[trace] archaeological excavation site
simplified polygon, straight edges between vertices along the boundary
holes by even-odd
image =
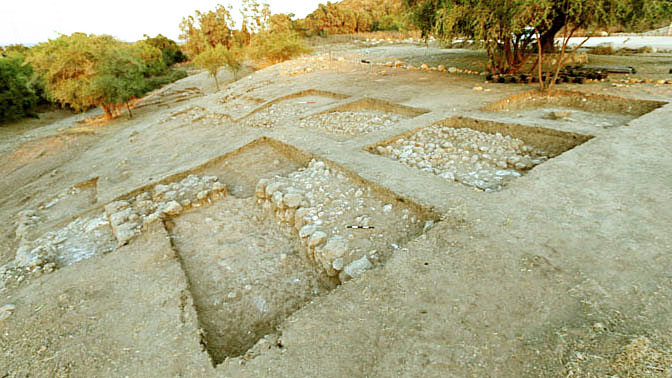
[[[488,82],[483,75],[414,64],[431,58],[451,63],[463,50],[430,48],[419,44],[391,44],[309,55],[235,77],[220,71],[219,92],[207,72],[195,70],[187,77],[158,89],[135,103],[132,119],[124,115],[103,124],[90,121],[101,114],[97,109],[81,114],[57,111],[0,129],[0,377],[79,377],[92,376],[167,377],[238,377],[669,376],[672,372],[672,227],[672,104],[672,86],[651,84],[615,88],[606,82],[559,84],[556,92],[542,94],[531,85]]]

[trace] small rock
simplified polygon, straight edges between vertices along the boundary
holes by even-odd
[[[359,277],[367,270],[371,269],[373,266],[368,259],[367,256],[363,256],[361,259],[353,261],[344,268],[339,277],[343,281],[345,277],[345,281],[346,280]]]
[[[299,234],[300,238],[306,238],[312,235],[316,230],[316,226],[314,225],[305,225],[299,230]]]
[[[472,88],[474,91],[483,91],[484,88],[480,86],[477,86]]]
[[[592,327],[595,332],[600,332],[606,330],[606,328],[603,323],[599,322],[596,323],[592,326],[594,327]]]
[[[332,263],[332,268],[337,271],[341,271],[342,270],[344,265],[344,261],[343,258],[336,258]]]
[[[348,243],[346,239],[340,235],[336,235],[329,240],[323,249],[323,254],[330,262],[337,258],[343,257],[348,250]]]
[[[12,304],[7,304],[0,307],[0,322],[1,322],[7,319],[12,315],[16,308],[16,305]]]
[[[206,191],[201,191],[199,192],[198,192],[196,197],[197,197],[198,200],[203,200],[208,197],[208,192]]]
[[[290,192],[286,194],[285,195],[283,199],[283,200],[286,206],[290,208],[296,208],[300,205],[303,200],[303,197],[301,193],[295,192]]]
[[[308,245],[310,248],[314,248],[321,245],[326,241],[327,235],[325,232],[319,231],[315,231],[310,237],[309,242],[308,240]]]
[[[456,73],[458,71],[457,67],[449,67],[448,70],[449,73]]]
[[[172,216],[180,214],[182,212],[183,208],[177,201],[170,201],[162,208],[162,212],[168,215]]]
[[[554,111],[549,113],[549,118],[553,120],[559,120],[568,117],[572,113],[568,111]]]

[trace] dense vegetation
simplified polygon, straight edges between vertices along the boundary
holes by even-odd
[[[412,26],[406,19],[406,12],[400,0],[344,0],[334,3],[319,4],[318,8],[304,19],[301,26],[306,34],[326,35],[331,34],[347,34],[383,30],[405,30]]]
[[[186,76],[186,72],[169,69],[168,66],[186,59],[178,45],[173,41],[161,35],[153,38],[149,37],[132,44],[119,41],[109,36],[88,35],[83,33],[75,33],[69,36],[63,35],[56,39],[28,48],[21,45],[13,45],[3,48],[0,60],[0,99],[1,111],[0,122],[17,119],[34,113],[33,109],[38,102],[52,102],[75,111],[84,111],[92,107],[101,106],[108,120],[114,117],[116,109],[125,104],[129,110],[128,102],[158,87]]]
[[[180,26],[182,31],[181,38],[185,40],[184,50],[193,58],[194,65],[208,70],[214,78],[218,89],[217,73],[220,67],[224,66],[235,74],[242,68],[242,63],[247,57],[264,64],[271,64],[280,62],[310,51],[303,41],[300,34],[297,21],[293,20],[293,14],[271,14],[268,4],[262,4],[255,0],[243,0],[241,12],[243,19],[239,29],[235,29],[234,23],[231,16],[231,8],[218,5],[215,10],[206,12],[196,11],[194,16],[184,17]]]
[[[494,73],[511,73],[521,70],[531,57],[537,57],[535,66],[541,75],[542,58],[544,53],[555,51],[554,39],[562,30],[562,41],[559,48],[560,56],[554,69],[556,75],[563,63],[568,40],[579,31],[589,35],[595,29],[617,24],[630,26],[641,25],[643,19],[650,23],[669,19],[672,14],[672,2],[656,0],[564,0],[560,1],[544,0],[509,0],[505,1],[485,0],[405,0],[407,5],[412,11],[414,23],[426,34],[430,33],[450,42],[455,38],[467,38],[481,43],[488,52],[490,71]]]
[[[9,53],[5,56],[0,57],[0,122],[10,121],[34,114],[32,109],[37,105],[39,98],[35,90],[31,84],[31,80],[33,73],[31,67],[24,64],[24,57],[16,53]]]

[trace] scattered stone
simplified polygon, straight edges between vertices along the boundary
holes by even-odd
[[[296,192],[290,192],[286,194],[285,193],[283,200],[286,206],[290,208],[296,208],[300,205],[303,200],[303,196],[300,193]]]
[[[300,127],[326,130],[332,133],[342,135],[359,135],[369,133],[397,123],[406,118],[397,114],[385,112],[369,110],[355,111],[331,112],[316,115],[302,119],[299,123]]]
[[[320,246],[325,242],[327,238],[327,234],[321,231],[316,231],[311,235],[309,240],[308,245],[310,248],[314,248]]]
[[[300,229],[299,234],[300,238],[306,238],[312,235],[316,230],[316,226],[314,225],[305,225]]]
[[[322,252],[325,258],[330,262],[337,258],[343,257],[348,250],[348,243],[346,239],[339,235],[336,235],[330,239],[324,247]]]
[[[364,256],[360,259],[356,260],[345,266],[339,277],[342,282],[361,276],[364,272],[372,268],[373,266],[366,256]]]
[[[563,119],[571,115],[571,112],[569,111],[554,111],[549,113],[549,119],[556,120],[558,120]]]
[[[606,330],[606,326],[602,323],[600,322],[598,322],[594,324],[593,327],[592,327],[595,332],[601,332]]]
[[[485,190],[499,190],[509,181],[519,176],[523,172],[548,159],[545,153],[525,144],[522,140],[499,134],[490,134],[466,128],[456,128],[438,125],[434,125],[422,129],[408,137],[400,138],[388,145],[378,146],[375,151],[411,167],[437,175],[449,181],[457,180],[466,185]]]
[[[161,210],[164,214],[171,216],[179,215],[183,210],[183,207],[176,201],[170,201],[163,206]]]
[[[6,304],[0,307],[0,322],[2,322],[6,320],[12,315],[16,308],[16,305],[12,304]]]

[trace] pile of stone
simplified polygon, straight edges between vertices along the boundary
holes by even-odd
[[[167,184],[159,184],[154,187],[152,193],[143,192],[131,199],[112,202],[105,206],[105,211],[109,220],[114,235],[120,245],[125,245],[136,235],[140,232],[143,224],[152,222],[162,219],[166,216],[176,216],[190,208],[207,205],[226,196],[226,186],[218,181],[216,176],[205,176],[201,177],[192,174],[178,182]]]
[[[322,129],[335,134],[346,135],[357,135],[369,133],[397,123],[406,118],[396,114],[370,110],[363,110],[361,111],[348,111],[324,113],[312,116],[302,119],[299,123],[300,127],[309,128]]]
[[[434,125],[423,129],[409,137],[398,139],[389,145],[376,146],[377,153],[399,161],[408,166],[432,173],[450,181],[457,181],[489,192],[501,190],[506,183],[538,164],[549,159],[546,153],[526,144],[522,140],[498,133],[494,134],[486,133],[466,128],[456,128]]]

